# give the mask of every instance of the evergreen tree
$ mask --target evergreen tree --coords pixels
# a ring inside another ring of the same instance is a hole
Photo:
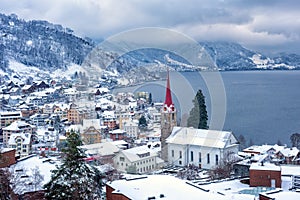
[[[188,127],[192,127],[200,129],[208,129],[208,125],[207,122],[208,118],[205,101],[205,97],[202,92],[201,89],[199,89],[193,101],[194,107],[191,109],[189,117],[187,121],[187,125]]]
[[[149,93],[148,102],[150,106],[152,103],[152,93]]]
[[[144,115],[142,115],[139,120],[138,126],[141,128],[146,128],[147,126],[147,121]]]
[[[83,159],[86,155],[83,149],[79,148],[82,144],[79,134],[72,131],[71,132],[67,139],[67,147],[63,150],[64,156],[63,154],[62,164],[56,167],[58,168],[52,171],[51,179],[44,187],[46,190],[45,198],[50,199],[54,199],[58,200],[69,199],[83,200],[96,199],[100,198],[101,187],[101,183],[100,172],[94,167],[87,164]]]

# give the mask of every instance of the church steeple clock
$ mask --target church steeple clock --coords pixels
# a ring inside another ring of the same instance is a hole
[[[166,92],[165,101],[161,110],[161,157],[166,163],[168,159],[168,150],[166,142],[166,140],[170,135],[174,126],[176,126],[177,122],[176,115],[176,109],[172,101],[172,98],[170,86],[170,82],[169,69],[167,72],[167,81]]]

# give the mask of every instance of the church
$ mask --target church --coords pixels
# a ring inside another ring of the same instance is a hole
[[[210,169],[219,165],[225,159],[230,159],[237,154],[239,145],[237,140],[233,133],[228,131],[198,129],[185,127],[177,127],[177,113],[175,105],[173,104],[170,83],[169,70],[167,76],[167,80],[165,101],[161,111],[161,157],[165,162],[167,164],[178,166],[185,166],[191,164],[206,169]]]

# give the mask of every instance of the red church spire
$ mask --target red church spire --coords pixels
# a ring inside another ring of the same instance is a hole
[[[171,93],[170,84],[169,72],[169,68],[168,67],[167,74],[167,85],[166,90],[165,103],[163,103],[169,107],[171,106],[169,105],[173,105]]]

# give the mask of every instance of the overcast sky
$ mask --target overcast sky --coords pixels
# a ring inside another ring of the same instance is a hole
[[[143,0],[0,0],[0,12],[7,14],[15,13],[21,18],[28,20],[37,19],[45,20],[68,27],[74,30],[77,35],[90,37],[94,39],[105,38],[126,30],[134,28],[149,27],[161,27],[174,29],[190,36],[199,41],[232,41],[237,42],[248,48],[266,53],[283,52],[283,51],[300,53],[300,1],[296,0],[151,0],[147,1]]]

